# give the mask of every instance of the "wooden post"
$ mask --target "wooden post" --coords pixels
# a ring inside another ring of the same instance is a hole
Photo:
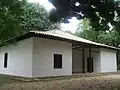
[[[82,51],[83,53],[82,54],[83,62],[82,60],[82,65],[83,71],[81,72],[85,73],[85,65],[84,67],[85,63],[84,52],[84,47]]]

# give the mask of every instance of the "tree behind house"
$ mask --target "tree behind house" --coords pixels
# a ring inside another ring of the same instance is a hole
[[[86,39],[96,42],[109,45],[117,47],[118,47],[120,43],[119,39],[120,41],[120,36],[118,31],[117,33],[117,31],[113,29],[114,30],[108,30],[104,31],[98,30],[99,31],[94,30],[94,27],[93,29],[91,25],[90,27],[90,23],[88,18],[87,20],[86,18],[82,20],[78,25],[78,27],[75,33],[75,35],[79,36]]]
[[[21,23],[22,27],[25,31],[36,30],[41,31],[45,31],[55,29],[60,29],[60,25],[57,21],[57,23],[55,23],[51,21],[50,22],[49,15],[50,14],[43,6],[36,3],[30,3],[26,2],[24,6],[24,17],[23,15],[24,18],[22,22]]]
[[[60,29],[60,25],[58,21],[58,23],[53,23],[55,22],[50,21],[49,16],[50,13],[42,6],[38,4],[34,3],[29,3],[25,0],[0,0],[0,44],[4,42],[4,41],[16,36],[18,36],[22,34],[31,30],[48,31],[46,30],[56,29]]]

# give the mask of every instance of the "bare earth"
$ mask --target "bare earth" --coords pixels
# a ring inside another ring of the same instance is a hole
[[[5,84],[1,84],[0,89],[1,90],[120,90],[120,75],[118,74],[112,74],[108,75],[104,75],[90,76],[80,76],[78,75],[74,77],[75,76],[73,76],[69,78],[61,78],[57,77],[60,79],[51,80],[53,79],[49,80],[40,80],[38,79],[34,81],[29,81],[25,82],[21,81],[17,82],[13,82],[8,84],[7,83]]]

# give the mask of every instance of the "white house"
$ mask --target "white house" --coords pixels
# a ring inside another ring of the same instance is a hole
[[[53,31],[42,32],[36,31],[32,31],[18,37],[12,38],[11,40],[5,41],[9,43],[14,40],[17,42],[11,43],[12,44],[2,45],[0,48],[0,73],[3,74],[19,76],[28,77],[39,77],[56,76],[67,75],[71,75],[74,73],[82,73],[101,72],[115,72],[117,71],[116,58],[116,52],[120,49],[113,47],[97,43],[66,33],[62,31],[57,30],[53,30]]]

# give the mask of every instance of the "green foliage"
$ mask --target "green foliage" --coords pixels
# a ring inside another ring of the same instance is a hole
[[[113,29],[113,30],[100,31],[99,29],[99,31],[95,31],[90,25],[89,19],[85,19],[79,23],[78,28],[76,31],[75,35],[76,35],[83,38],[96,42],[112,46],[119,47],[120,43],[120,33]],[[117,67],[120,71],[120,52],[117,52],[117,65],[118,63]]]
[[[42,6],[36,3],[26,3],[24,6],[25,13],[24,14],[24,19],[21,24],[23,29],[26,31],[35,30],[44,31],[54,29],[58,28],[56,29],[60,29],[60,24],[58,23],[51,22],[49,18],[49,12]]]
[[[25,0],[0,0],[0,44],[4,42],[3,41],[7,40],[13,37],[18,36],[22,34],[31,30],[37,30],[44,31],[54,29],[60,29],[60,25],[59,22],[55,23],[51,21],[50,21],[49,17],[50,13],[42,6],[38,4],[34,3],[29,3]]]
[[[24,11],[22,7],[22,3],[20,3],[24,1],[20,0],[22,1],[16,0],[0,0],[0,42],[2,42],[6,39],[11,38],[11,37],[19,35],[21,32],[20,22],[22,19],[21,15],[22,16],[24,12]]]
[[[115,30],[110,30],[102,31],[98,30],[100,31],[93,30],[95,29],[91,27],[90,24],[89,19],[85,19],[79,23],[78,28],[76,31],[75,35],[79,36],[86,39],[100,43],[109,45],[118,47],[120,43],[120,42],[119,39],[120,41],[120,36],[118,32]]]
[[[49,0],[56,8],[53,12],[52,16],[51,16],[54,21],[61,20],[65,20],[63,21],[68,22],[68,18],[69,19],[73,17],[77,17],[79,19],[88,18],[90,20],[91,24],[91,25],[96,31],[100,30],[104,31],[109,30],[110,26],[109,28],[108,22],[109,23],[115,28],[115,30],[119,31],[120,25],[120,0]],[[78,5],[75,4],[77,3]]]
[[[90,25],[90,24],[89,20],[85,18],[85,19],[81,21],[78,25],[78,27],[75,33],[75,35],[79,36],[86,39],[97,42],[97,38],[98,32],[93,29]]]
[[[120,36],[118,32],[114,30],[113,30],[109,32],[100,32],[99,36],[98,34],[98,39],[99,43],[107,44],[108,45],[118,47],[120,44]]]

